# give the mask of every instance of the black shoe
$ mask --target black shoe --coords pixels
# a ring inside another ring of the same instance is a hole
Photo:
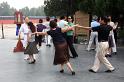
[[[89,72],[96,73],[94,70],[90,69],[89,68]]]
[[[75,73],[76,72],[72,71],[72,75],[75,75]]]
[[[50,43],[48,46],[51,47]]]
[[[112,53],[115,55],[117,55],[117,52]]]
[[[105,55],[105,57],[108,57],[108,55]]]
[[[108,55],[108,57],[112,57],[112,55]]]
[[[60,73],[64,73],[64,72],[63,68],[61,71],[60,69]]]
[[[50,46],[48,44],[45,46]]]
[[[78,55],[75,56],[78,57]]]
[[[29,64],[33,64],[37,61],[34,59],[33,61],[29,62]]]
[[[114,69],[112,70],[107,70],[104,72],[110,73],[116,70]]]
[[[105,57],[112,57],[112,55],[108,54],[106,54]]]

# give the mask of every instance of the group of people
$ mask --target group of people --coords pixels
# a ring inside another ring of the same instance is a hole
[[[115,71],[115,69],[112,65],[108,60],[106,57],[107,54],[110,48],[112,49],[112,47],[115,47],[115,43],[111,43],[114,37],[113,37],[110,39],[109,39],[111,35],[113,36],[113,34],[110,33],[114,31],[112,30],[114,29],[112,25],[109,23],[112,23],[109,17],[103,16],[105,17],[100,17],[99,21],[93,20],[95,21],[91,22],[91,27],[77,26],[88,30],[92,30],[90,31],[95,33],[92,33],[97,36],[94,38],[98,37],[98,40],[95,41],[98,41],[96,48],[96,52],[95,59],[93,66],[89,69],[89,73],[90,72],[96,73],[99,69],[101,64],[104,64],[107,68],[109,70],[104,71],[107,72],[111,72]],[[115,26],[117,26],[116,24]],[[92,35],[91,36],[92,38]],[[90,45],[90,42],[89,43]]]
[[[75,75],[75,73],[69,61],[70,58],[74,58],[78,57],[78,55],[74,48],[73,43],[73,32],[74,34],[73,30],[75,25],[74,26],[72,17],[68,17],[67,22],[65,16],[61,16],[60,19],[60,21],[58,22],[54,20],[51,20],[51,22],[49,17],[45,17],[47,22],[44,22],[44,24],[42,19],[39,19],[39,24],[36,25],[36,26],[31,22],[30,22],[28,17],[25,17],[25,23],[21,26],[19,31],[19,35],[20,35],[22,31],[23,32],[24,38],[23,45],[25,48],[24,54],[28,54],[28,57],[26,57],[26,60],[29,60],[29,64],[34,64],[36,61],[34,57],[35,56],[33,55],[38,53],[38,49],[36,49],[41,47],[42,39],[42,37],[45,36],[46,40],[45,38],[46,46],[51,46],[50,41],[51,43],[51,38],[52,36],[52,40],[55,48],[55,55],[53,64],[56,65],[60,64],[61,66],[60,74],[61,73],[65,72],[64,71],[64,64],[67,64],[67,66],[70,70],[72,73],[72,75]],[[72,53],[72,56],[70,56],[69,52],[69,48]]]
[[[108,20],[107,24],[111,26],[113,28],[110,32],[109,37],[109,46],[107,54],[106,52],[106,57],[112,57],[112,53],[116,55],[117,53],[116,44],[117,40],[115,39],[117,39],[115,35],[116,34],[115,30],[116,31],[118,23],[116,23],[112,22],[112,17],[110,16],[106,16]],[[97,50],[98,46],[98,32],[94,30],[91,30],[90,37],[87,49],[89,52],[92,48],[91,47],[94,42],[95,45],[95,52]],[[92,19],[91,26],[93,28],[100,26],[99,18],[95,15],[94,15]]]
[[[73,20],[74,19],[70,16],[66,18],[65,16],[61,16],[59,21],[55,20],[50,20],[50,18],[49,17],[45,18],[47,19],[47,22],[43,24],[43,20],[41,19],[39,20],[39,24],[35,26],[32,22],[30,22],[28,17],[25,18],[25,22],[21,27],[19,32],[19,36],[20,35],[22,31],[24,35],[24,40],[23,45],[25,48],[24,54],[28,54],[29,65],[30,64],[34,64],[36,61],[34,57],[34,54],[37,54],[38,52],[37,46],[35,45],[39,44],[39,47],[41,47],[42,39],[43,36],[46,36],[47,39],[46,44],[47,42],[46,46],[50,46],[52,45],[48,43],[51,42],[51,36],[52,38],[53,44],[55,48],[55,53],[54,60],[53,64],[55,65],[59,65],[61,66],[60,71],[60,73],[64,73],[64,65],[65,63],[70,70],[73,76],[74,74],[75,76],[75,72],[72,67],[70,62],[69,61],[70,58],[74,58],[78,57],[78,55],[73,45],[73,39],[74,29],[75,27],[79,28],[88,29],[86,30],[91,30],[91,32],[98,32],[94,34],[97,34],[98,40],[95,40],[99,42],[98,43],[96,49],[96,54],[94,63],[93,67],[88,70],[91,72],[96,73],[100,67],[101,62],[102,63],[109,69],[105,72],[111,72],[115,70],[115,69],[111,64],[106,57],[106,55],[109,50],[109,39],[110,33],[113,29],[112,25],[111,27],[108,21],[108,18],[104,17],[101,17],[98,23],[95,19],[93,22],[95,23],[91,23],[91,27],[86,27],[78,25],[74,25]],[[70,50],[73,56],[70,56],[69,52],[69,48]],[[94,22],[95,21],[97,22]]]

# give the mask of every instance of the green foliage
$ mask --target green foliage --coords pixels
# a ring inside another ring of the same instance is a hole
[[[19,10],[26,16],[45,16],[44,9],[44,7],[42,6],[37,8],[33,8],[29,9],[28,7],[26,7]]]
[[[46,15],[51,16],[55,16],[68,15],[73,15],[77,9],[77,3],[76,5],[77,1],[76,3],[77,0],[45,0],[44,4],[45,3],[44,11],[45,10]]]
[[[92,13],[93,14],[95,14],[99,16],[104,15],[115,15],[124,14],[124,7],[123,3],[124,5],[124,0],[80,0],[79,5],[79,10]]]

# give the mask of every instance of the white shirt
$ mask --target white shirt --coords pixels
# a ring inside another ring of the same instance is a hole
[[[116,26],[114,22],[110,22],[107,24],[113,27],[113,29],[116,29],[117,28],[117,24]]]
[[[110,35],[114,35],[113,30],[113,29],[117,29],[116,28],[116,24],[115,26],[114,22],[109,22],[108,25],[109,25],[113,28],[110,32],[109,36]]]
[[[28,33],[29,29],[28,30],[28,25],[25,23],[21,25],[19,32],[23,32],[24,34],[24,35]]]
[[[50,26],[49,23],[51,22],[44,22],[43,26],[44,25],[48,28],[45,28],[50,30]]]
[[[68,26],[68,22],[64,20],[60,20],[58,23],[58,26],[61,28],[65,28],[63,27]]]

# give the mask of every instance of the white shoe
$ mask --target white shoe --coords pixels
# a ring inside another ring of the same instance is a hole
[[[90,49],[85,49],[88,51],[90,51]]]
[[[29,60],[30,59],[27,55],[24,59],[25,60]]]

